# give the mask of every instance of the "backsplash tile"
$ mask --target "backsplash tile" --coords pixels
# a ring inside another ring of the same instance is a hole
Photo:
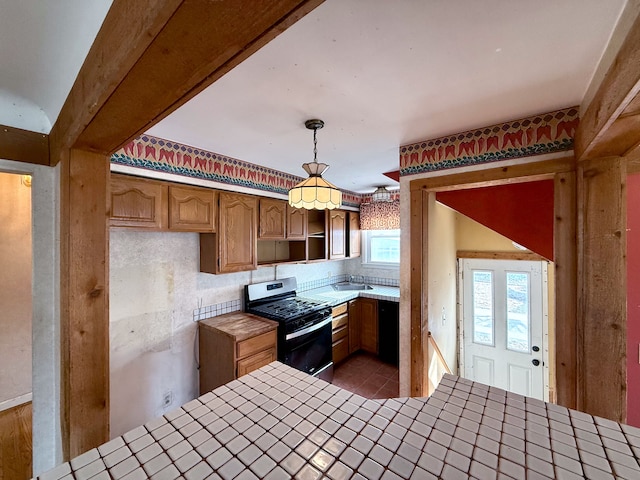
[[[202,306],[193,310],[193,321],[196,322],[228,313],[239,311],[243,309],[243,298],[206,306]],[[343,282],[349,281],[350,275],[344,274],[333,276],[329,278],[320,279],[307,282],[298,283],[297,288],[297,293],[303,292]],[[357,276],[359,281],[364,278],[364,283],[369,284],[394,287],[399,287],[399,280],[386,278],[365,276]],[[395,297],[390,297],[387,299],[393,301]]]

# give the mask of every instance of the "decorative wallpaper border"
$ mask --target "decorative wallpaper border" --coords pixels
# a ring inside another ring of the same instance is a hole
[[[570,107],[561,110],[448,136],[407,145],[400,147],[400,176],[409,175],[485,163],[570,150],[573,148],[573,140],[579,121],[579,107]]]
[[[111,163],[195,178],[210,180],[230,185],[235,185],[279,194],[287,195],[287,191],[305,178],[300,177],[226,156],[148,135],[141,135],[111,156]],[[345,206],[358,207],[362,200],[362,196],[356,193],[343,190],[343,202]]]

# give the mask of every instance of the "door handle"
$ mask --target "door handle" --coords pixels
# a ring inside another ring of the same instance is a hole
[[[538,359],[534,359],[533,358],[532,363],[534,366],[538,366],[540,365],[540,361]]]

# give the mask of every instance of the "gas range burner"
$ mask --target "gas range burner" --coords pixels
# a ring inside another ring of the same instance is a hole
[[[309,313],[311,313],[326,307],[327,305],[320,302],[294,297],[288,298],[252,307],[250,311],[278,320],[287,320],[300,317]]]

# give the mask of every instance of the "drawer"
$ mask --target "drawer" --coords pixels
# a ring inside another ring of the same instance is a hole
[[[348,323],[348,314],[346,313],[336,317],[334,315],[332,322],[332,328],[334,331],[339,328],[347,325]]]
[[[237,362],[237,377],[240,377],[264,366],[276,360],[277,355],[275,347],[262,352],[252,355]]]
[[[347,312],[348,303],[344,303],[332,308],[332,316],[335,317]]]
[[[333,361],[335,365],[345,359],[349,353],[349,344],[347,338],[344,338],[333,343],[332,351]]]
[[[340,339],[345,338],[348,334],[348,326],[344,326],[340,328],[332,331],[332,341],[335,342]]]
[[[241,341],[237,343],[237,359],[240,359],[250,355],[276,346],[276,330],[275,330]]]

